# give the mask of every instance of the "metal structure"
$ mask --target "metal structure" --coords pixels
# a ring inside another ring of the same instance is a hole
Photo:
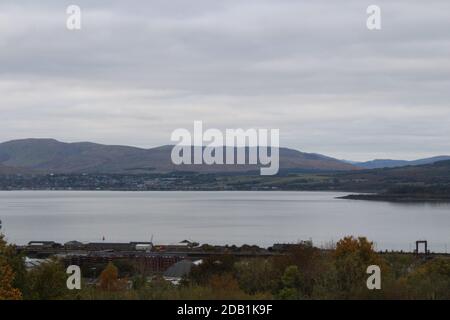
[[[416,245],[415,254],[419,255],[420,254],[419,249],[419,245],[422,244],[424,245],[424,254],[426,255],[430,254],[429,253],[428,247],[427,240],[418,240],[417,242],[416,240]]]

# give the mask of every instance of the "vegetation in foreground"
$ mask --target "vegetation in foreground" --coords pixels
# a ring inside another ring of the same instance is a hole
[[[364,238],[345,237],[329,250],[321,250],[306,242],[297,245],[284,255],[275,257],[238,259],[232,256],[207,259],[197,266],[178,285],[174,285],[157,275],[150,278],[139,274],[137,268],[130,273],[130,266],[116,266],[110,263],[104,267],[94,285],[84,281],[81,290],[68,290],[66,286],[67,275],[62,265],[56,260],[45,263],[31,270],[26,270],[23,257],[17,254],[14,246],[7,244],[0,235],[0,300],[25,299],[48,300],[73,299],[315,299],[450,299],[450,258],[443,256],[426,259],[409,254],[392,253],[379,254],[374,251],[372,243]],[[368,265],[378,265],[381,269],[381,290],[368,290],[366,283],[368,276],[366,270]],[[126,277],[120,268],[127,269]]]

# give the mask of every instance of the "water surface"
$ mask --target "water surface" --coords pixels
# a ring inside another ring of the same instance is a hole
[[[2,191],[0,195],[0,218],[3,222],[3,231],[11,243],[24,244],[32,240],[54,240],[62,243],[70,240],[89,241],[100,241],[104,235],[106,241],[148,241],[153,234],[155,243],[175,243],[185,239],[212,244],[255,244],[266,246],[279,242],[291,242],[312,239],[315,245],[325,245],[346,235],[363,235],[374,241],[378,249],[411,250],[415,240],[427,239],[431,250],[445,252],[450,244],[450,204],[406,204],[334,199],[347,194],[334,192],[188,192],[181,191],[159,192],[59,191]]]

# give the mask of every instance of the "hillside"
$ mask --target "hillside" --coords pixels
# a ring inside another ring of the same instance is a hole
[[[145,149],[127,146],[105,145],[87,142],[71,143],[66,143],[51,139],[25,139],[5,142],[0,144],[0,165],[12,168],[19,168],[44,173],[163,173],[175,171],[187,171],[211,173],[216,172],[243,172],[260,170],[258,165],[185,165],[177,166],[172,163],[170,157],[172,146],[165,146],[149,149]],[[280,147],[280,170],[336,171],[351,170],[357,169],[352,165],[332,158],[317,154],[305,153],[295,150]]]
[[[34,171],[30,169],[26,169],[18,167],[11,167],[3,165],[0,164],[0,175],[11,175],[26,174],[30,174],[34,173]]]
[[[355,199],[386,200],[391,201],[441,201],[445,199],[450,200],[450,161],[443,161],[430,165],[364,170],[340,171],[322,171],[282,170],[278,176],[261,176],[258,171],[252,172],[240,172],[229,174],[230,172],[183,172],[155,173],[151,172],[136,174],[131,170],[127,173],[114,174],[94,173],[65,173],[33,175],[12,175],[0,177],[0,190],[139,190],[143,191],[160,190],[279,190],[302,191],[317,191],[322,190],[355,192],[359,194],[348,198]],[[320,155],[309,155],[312,159],[316,158],[323,159]],[[367,196],[359,193],[378,193]]]
[[[437,156],[435,157],[427,158],[410,161],[404,160],[379,159],[374,160],[365,162],[350,162],[353,164],[361,168],[367,169],[390,168],[406,166],[414,166],[428,164],[432,164],[441,161],[450,160],[450,156]]]
[[[342,182],[347,181],[351,181],[355,183],[371,185],[389,185],[406,183],[404,184],[450,184],[450,160],[441,161],[431,164],[393,168],[389,168],[355,171],[357,172],[337,173],[336,176]]]
[[[402,168],[392,168],[365,170],[357,173],[337,174],[335,176],[338,183],[338,188],[360,192],[369,191],[377,194],[362,194],[350,195],[344,198],[351,199],[362,200],[399,201],[450,201],[450,160],[425,165],[401,167]]]

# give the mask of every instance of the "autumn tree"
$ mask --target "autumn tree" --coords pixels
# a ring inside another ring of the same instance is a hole
[[[450,299],[450,259],[446,258],[437,258],[423,264],[405,278],[409,293],[413,295],[409,298],[420,299],[430,299],[437,300]]]
[[[367,276],[366,271],[368,266],[373,265],[377,265],[381,268],[385,268],[383,262],[374,250],[372,241],[371,243],[364,237],[355,238],[350,236],[342,239],[336,244],[336,248],[334,254],[338,286],[344,295],[350,295],[352,292],[360,290],[367,290],[366,285],[366,280]]]
[[[11,267],[9,265],[5,265],[1,263],[0,264],[0,300],[19,300],[23,297],[19,289],[13,287],[12,285],[14,278],[14,274]]]
[[[22,297],[20,290],[14,287],[15,274],[10,264],[8,263],[7,254],[10,248],[9,247],[4,239],[4,235],[0,234],[0,300],[20,300]]]
[[[116,266],[111,262],[109,262],[105,269],[101,272],[100,277],[100,288],[104,290],[110,291],[114,291],[119,289],[119,285],[118,270]]]
[[[210,277],[208,284],[212,291],[212,298],[221,300],[232,299],[245,299],[249,296],[241,290],[237,281],[233,276],[233,275],[229,273],[223,274],[215,274]]]

